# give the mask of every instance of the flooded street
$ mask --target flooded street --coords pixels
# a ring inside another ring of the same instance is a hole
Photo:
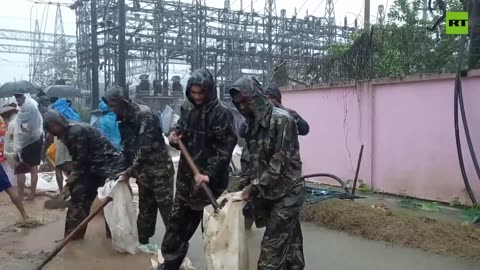
[[[319,269],[342,270],[358,269],[379,270],[389,269],[394,270],[414,269],[459,270],[471,270],[478,269],[478,263],[466,261],[461,259],[429,254],[419,250],[396,247],[386,243],[366,240],[343,233],[327,230],[311,224],[303,224],[304,236],[304,248],[307,265],[306,269],[315,270]],[[114,252],[111,247],[111,242],[106,239],[103,218],[97,217],[90,223],[85,240],[67,245],[61,253],[43,269],[50,270],[134,270],[147,270],[150,266],[150,254],[125,255]],[[0,270],[24,270],[33,269],[55,246],[54,241],[62,238],[64,223],[63,219],[64,211],[48,211],[50,216],[57,216],[58,220],[35,229],[19,232],[3,232],[0,236]],[[205,269],[205,263],[203,257],[203,246],[199,229],[191,242],[189,257],[197,269]],[[250,259],[251,269],[256,269],[256,262],[259,252],[259,247],[262,235],[262,230],[254,230],[249,235]],[[156,234],[150,243],[160,244],[164,230],[163,226],[158,225]],[[1,205],[0,210],[8,206]],[[26,208],[33,208],[30,204]]]

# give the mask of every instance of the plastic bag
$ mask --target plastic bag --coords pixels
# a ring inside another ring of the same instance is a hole
[[[173,113],[173,109],[168,105],[166,105],[166,106],[162,113],[160,118],[161,120],[161,126],[163,133],[168,134],[171,128],[171,125]]]
[[[219,204],[224,206],[216,214],[212,206],[208,206],[204,209],[203,220],[203,224],[204,230],[203,235],[205,246],[204,248],[208,270],[248,270],[249,264],[249,259],[247,245],[247,238],[245,232],[245,222],[242,212],[245,202],[241,198],[241,192],[225,194],[218,199]]]
[[[108,196],[114,200],[105,206],[104,211],[105,218],[112,234],[112,243],[115,250],[122,253],[127,252],[134,255],[138,250],[139,241],[136,221],[137,217],[133,203],[133,199],[126,183],[115,181],[110,181],[105,184],[105,186],[98,189],[98,196],[101,200]]]

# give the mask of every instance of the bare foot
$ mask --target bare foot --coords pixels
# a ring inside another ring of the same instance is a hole
[[[35,194],[29,194],[27,198],[24,200],[29,201],[33,201],[35,198]]]

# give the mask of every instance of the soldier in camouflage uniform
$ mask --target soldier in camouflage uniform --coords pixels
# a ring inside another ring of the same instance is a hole
[[[64,143],[72,157],[72,169],[62,193],[66,197],[70,197],[70,205],[67,211],[65,229],[65,236],[71,233],[89,214],[91,206],[97,195],[97,189],[105,184],[106,178],[114,179],[118,173],[126,169],[125,159],[121,153],[95,128],[89,125],[79,122],[69,122],[56,111],[50,110],[44,114],[44,126],[46,130],[54,136],[56,136]],[[86,231],[86,226],[82,231],[75,236],[75,239],[83,239]],[[110,232],[107,225],[107,237],[110,237]]]
[[[242,78],[236,82],[230,91],[234,103],[238,109],[250,122],[246,137],[246,146],[248,158],[242,161],[248,163],[249,170],[244,170],[241,179],[233,190],[243,190],[244,199],[253,203],[255,207],[255,221],[258,227],[266,226],[266,230],[262,241],[260,257],[258,263],[258,270],[283,269],[295,270],[304,269],[303,242],[299,216],[304,200],[304,182],[301,175],[302,163],[300,158],[297,127],[293,118],[284,110],[275,107],[262,92],[260,84],[254,78]]]
[[[203,216],[203,208],[210,203],[203,190],[198,187],[198,183],[203,182],[208,185],[216,197],[220,196],[227,188],[229,176],[229,165],[237,139],[233,125],[233,115],[217,98],[217,93],[212,75],[205,69],[200,69],[193,72],[187,83],[186,96],[189,102],[182,104],[181,113],[176,129],[170,136],[171,146],[178,148],[178,140],[182,140],[202,174],[195,177],[183,155],[181,156],[178,167],[176,195],[171,215],[171,220],[164,237],[161,249],[166,262],[158,269],[169,270],[178,270],[187,253],[190,239],[195,232]]]
[[[173,163],[168,151],[163,135],[158,117],[148,106],[135,103],[128,99],[122,96],[122,87],[115,86],[107,91],[103,100],[117,116],[117,118],[120,122],[119,126],[121,137],[121,146],[126,157],[127,163],[131,166],[122,174],[126,180],[132,177],[136,178],[138,186],[139,196],[139,213],[137,221],[139,240],[141,244],[148,244],[150,238],[154,235],[155,231],[158,209],[166,227],[169,222],[169,217],[173,201],[174,170]]]

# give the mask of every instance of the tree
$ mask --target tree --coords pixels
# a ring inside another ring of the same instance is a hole
[[[389,21],[384,25],[373,25],[371,29],[359,32],[351,37],[351,42],[344,44],[335,44],[330,47],[324,56],[316,58],[302,68],[295,68],[302,71],[296,75],[302,80],[311,83],[339,81],[360,80],[389,77],[399,77],[411,74],[445,72],[454,72],[456,68],[457,54],[459,46],[459,36],[445,34],[445,25],[441,24],[435,32],[428,31],[427,26],[430,22],[423,21],[420,16],[420,11],[423,6],[423,0],[395,0],[388,13]],[[448,0],[449,11],[462,10],[462,3],[457,0]]]

